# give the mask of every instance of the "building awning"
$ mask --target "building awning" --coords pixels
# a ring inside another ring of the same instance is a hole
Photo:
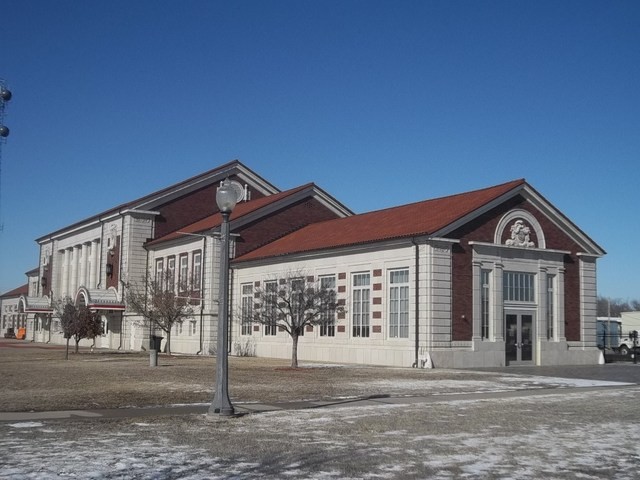
[[[83,287],[79,291],[76,300],[76,305],[84,305],[91,310],[96,311],[102,310],[121,311],[125,311],[125,306],[124,302],[120,300],[117,291],[112,287],[106,290],[96,289],[87,289]]]
[[[49,296],[37,297],[32,297],[24,295],[21,295],[18,302],[18,308],[19,312],[28,313],[52,313],[53,309],[50,304]]]

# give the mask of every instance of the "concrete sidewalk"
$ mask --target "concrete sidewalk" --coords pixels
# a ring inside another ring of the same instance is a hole
[[[302,401],[279,403],[234,403],[235,416],[285,410],[330,409],[349,407],[363,407],[367,406],[424,404],[453,401],[520,397],[575,393],[588,393],[594,391],[634,388],[638,384],[626,383],[611,384],[604,386],[580,387],[552,387],[506,391],[476,392],[472,391],[452,394],[441,394],[437,392],[428,395],[412,396],[375,395],[366,397],[315,401]],[[0,412],[0,422],[21,422],[45,420],[91,420],[184,415],[205,415],[209,410],[211,404],[192,404],[186,405],[138,407],[111,409],[99,409],[29,412]]]

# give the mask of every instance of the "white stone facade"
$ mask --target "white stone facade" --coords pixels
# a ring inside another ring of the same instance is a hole
[[[421,220],[432,215],[439,221],[441,213],[429,203],[397,207],[404,221],[378,238],[376,228],[385,225],[374,212],[356,216],[313,184],[281,192],[240,164],[234,163],[39,238],[40,256],[38,267],[30,273],[28,294],[16,299],[16,315],[22,315],[30,341],[65,343],[52,305],[67,297],[101,315],[103,333],[93,340],[83,340],[81,346],[137,351],[149,348],[149,334],[167,335],[157,328],[153,329],[126,306],[126,289],[145,285],[145,280],[169,270],[179,295],[182,282],[194,313],[172,327],[171,352],[190,354],[215,354],[218,316],[219,221],[214,210],[196,210],[210,199],[200,192],[208,188],[212,203],[216,185],[232,173],[262,197],[239,207],[231,223],[230,354],[252,353],[264,357],[291,358],[292,340],[286,332],[255,324],[248,327],[239,320],[243,302],[250,302],[252,288],[288,277],[294,271],[310,278],[330,280],[346,311],[336,314],[334,328],[309,327],[299,339],[299,360],[386,365],[405,367],[431,365],[437,368],[486,367],[513,364],[546,365],[596,363],[596,260],[605,252],[522,180],[485,189],[496,194],[469,192],[469,197],[452,196],[453,207],[439,198],[436,205],[451,217],[427,233]],[[314,231],[313,248],[296,252],[292,235],[324,222],[338,222]],[[199,212],[188,221],[180,218],[192,208]],[[341,244],[340,228],[345,228],[346,243]],[[278,249],[279,241],[294,252]],[[394,217],[385,210],[383,221]]]

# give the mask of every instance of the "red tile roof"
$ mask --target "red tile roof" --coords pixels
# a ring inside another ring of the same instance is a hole
[[[289,190],[246,202],[239,203],[234,209],[230,218],[231,221],[239,219],[262,208],[273,204],[278,201],[302,191],[306,189],[311,189],[316,186],[312,183],[307,184]],[[184,233],[190,233],[197,234],[208,231],[219,226],[222,222],[222,217],[220,212],[206,217],[199,221],[181,228],[179,231],[173,232],[149,242],[144,246],[150,246],[167,241],[179,238],[184,238]]]
[[[0,295],[0,297],[4,298],[5,297],[18,297],[22,295],[27,295],[28,293],[28,284],[24,284],[24,285]]]
[[[82,220],[73,224],[69,225],[36,239],[36,242],[44,241],[48,237],[52,236],[78,226],[116,213],[131,208],[135,208],[139,205],[145,203],[169,193],[180,189],[198,180],[212,176],[240,166],[249,171],[252,172],[238,160],[234,160],[200,174],[191,177],[187,179],[144,196],[132,201],[127,202]],[[267,184],[266,180],[262,179]]]
[[[237,258],[234,262],[239,262],[271,257],[347,246],[407,237],[433,234],[507,193],[525,184],[524,178],[487,188],[445,197],[438,198],[334,220],[311,224],[273,242]]]

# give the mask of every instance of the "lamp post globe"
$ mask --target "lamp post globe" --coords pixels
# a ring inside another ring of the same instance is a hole
[[[222,185],[217,189],[216,196],[216,202],[220,212],[224,215],[225,213],[230,214],[233,210],[237,202],[237,194],[236,190],[232,187],[231,183],[228,179],[223,181]]]
[[[217,335],[216,372],[216,384],[214,398],[208,413],[224,416],[234,415],[234,408],[230,400],[228,392],[228,349],[229,286],[229,243],[230,239],[229,220],[230,215],[237,202],[237,194],[229,181],[225,180],[216,192],[216,201],[222,217],[220,240],[219,298]]]

